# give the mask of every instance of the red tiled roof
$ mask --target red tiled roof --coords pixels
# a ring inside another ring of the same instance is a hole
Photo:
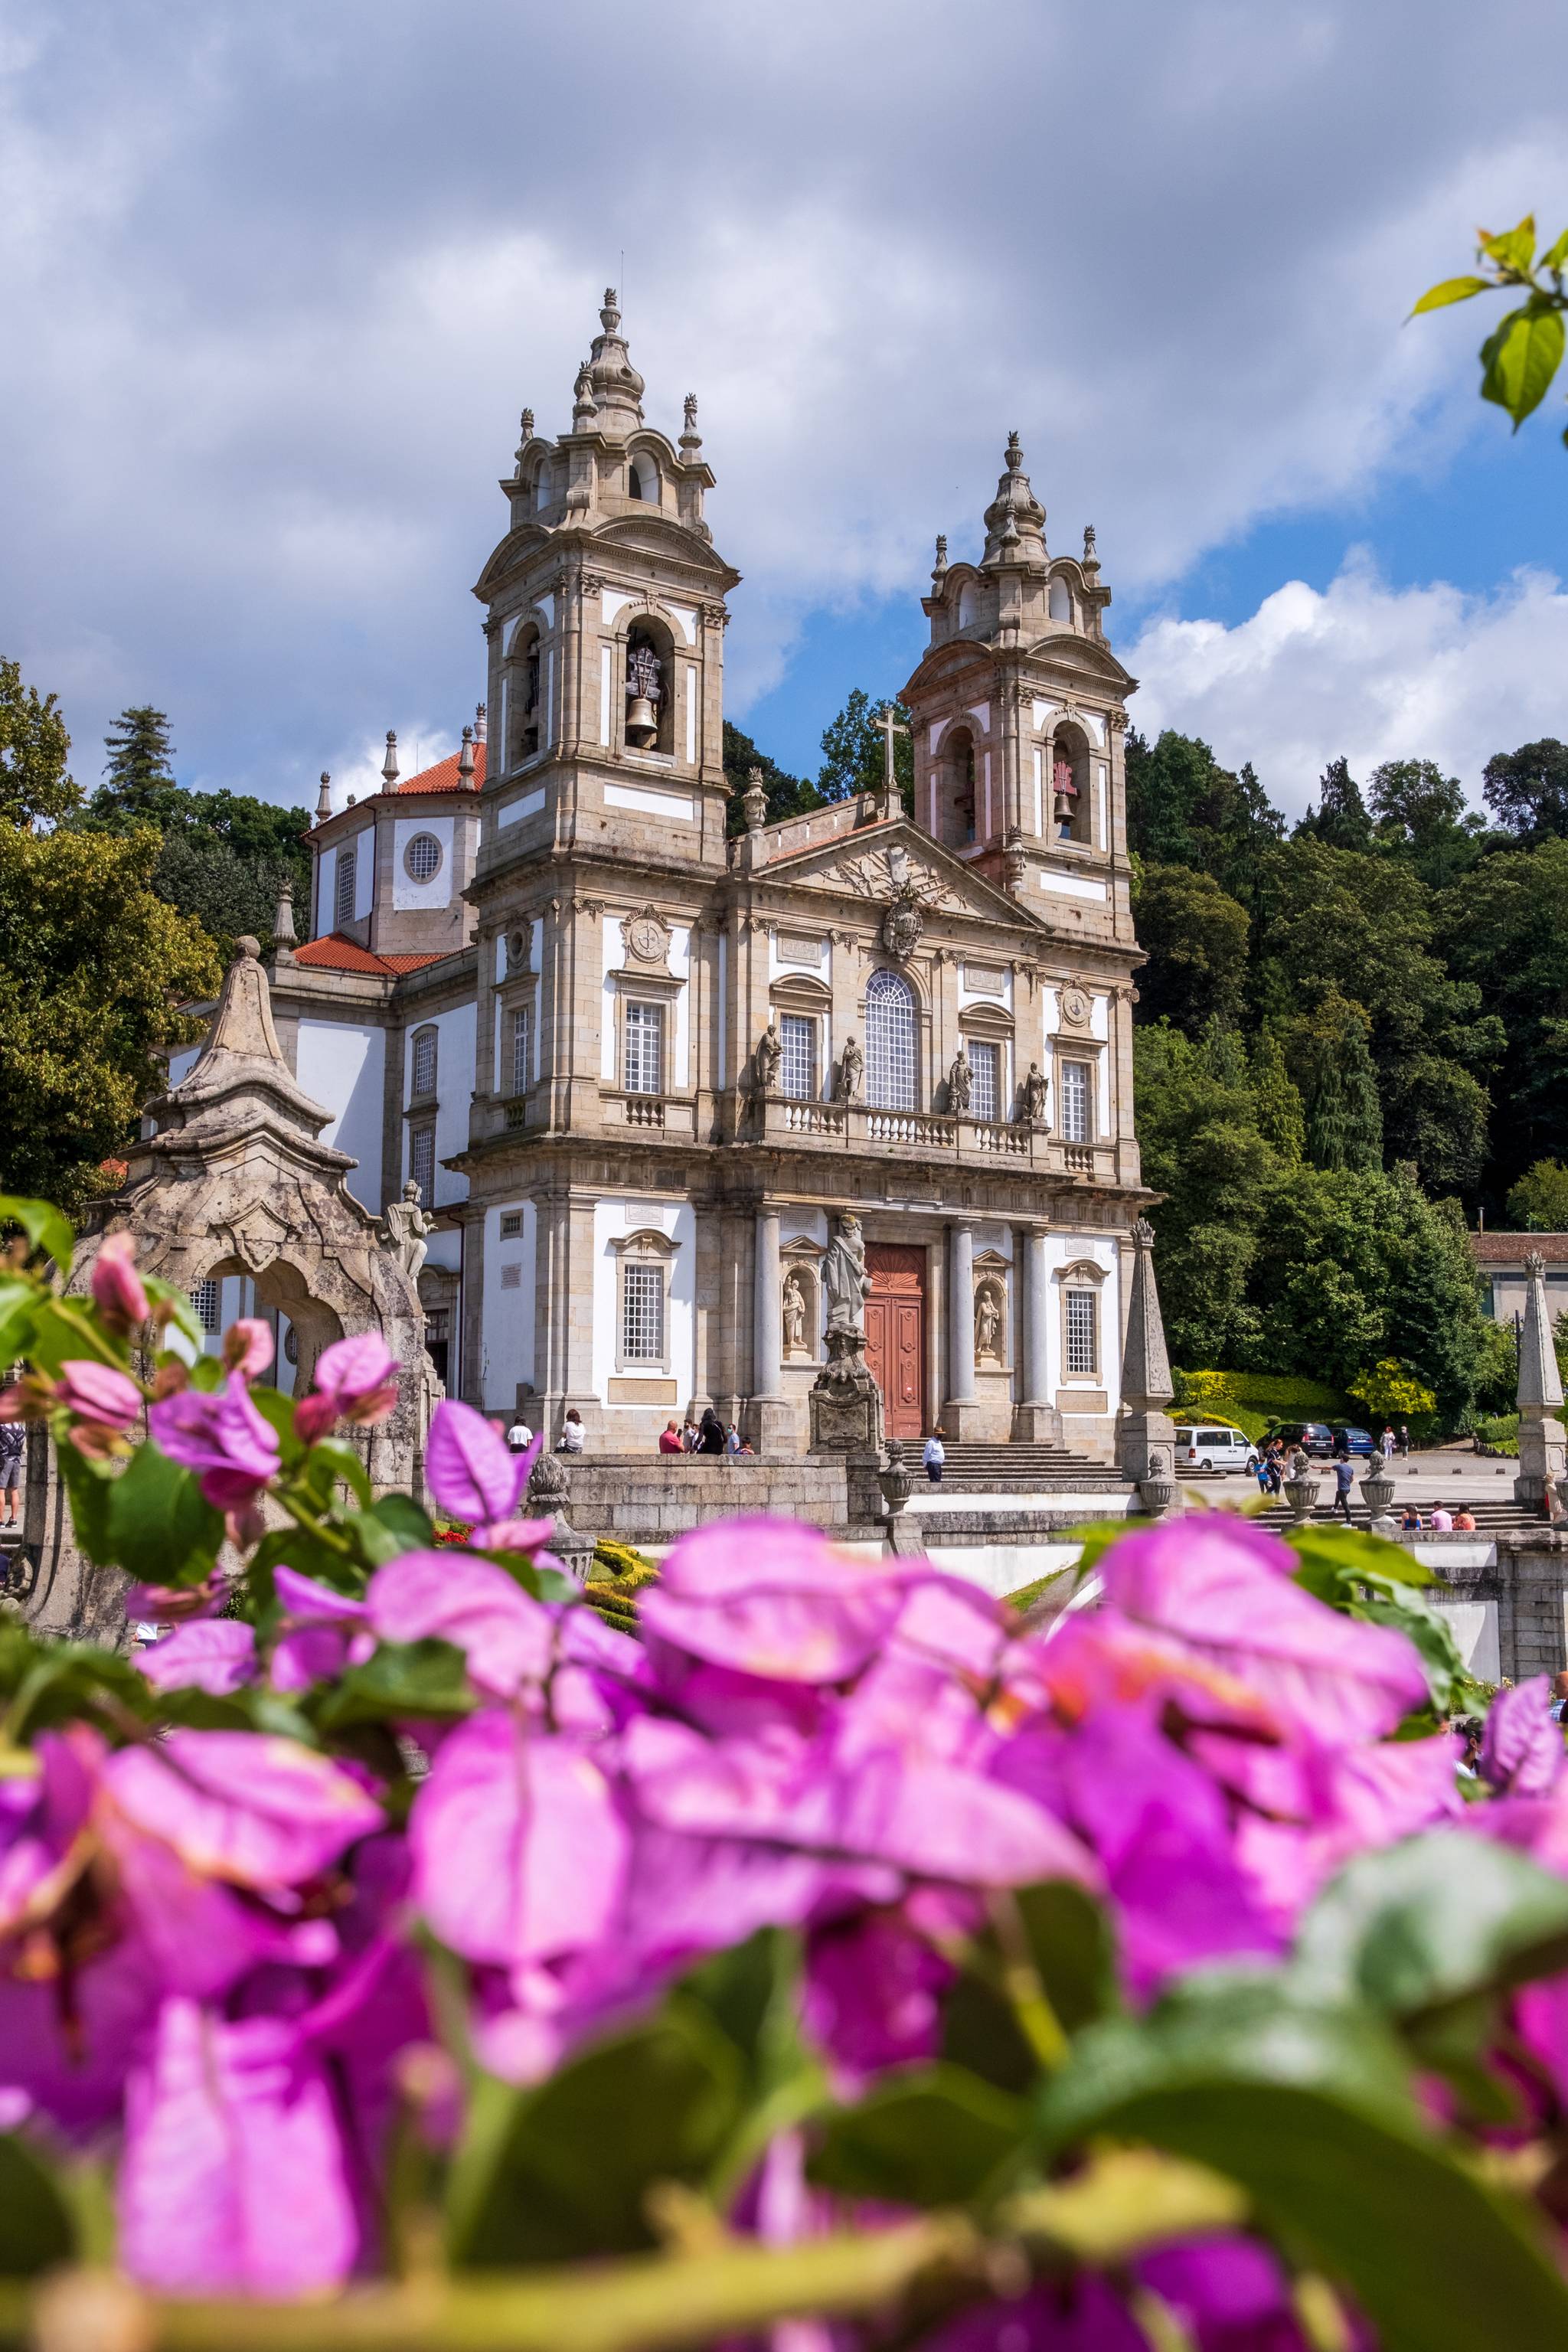
[[[1568,1263],[1568,1233],[1473,1232],[1468,1235],[1472,1255],[1479,1264],[1521,1264],[1527,1253],[1536,1251],[1550,1263]]]
[[[430,768],[399,782],[395,789],[398,793],[480,790],[485,783],[487,768],[487,746],[483,741],[474,744],[474,765],[471,784],[465,782],[458,773],[459,752],[454,752]]]
[[[363,948],[336,931],[310,941],[297,950],[296,961],[304,966],[383,976],[397,976],[443,960],[441,951],[409,954],[381,954]]]

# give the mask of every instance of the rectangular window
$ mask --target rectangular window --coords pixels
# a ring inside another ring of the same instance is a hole
[[[412,1090],[416,1097],[432,1095],[436,1092],[437,1069],[437,1031],[430,1028],[417,1033],[413,1041],[413,1060]]]
[[[433,1127],[426,1126],[411,1130],[409,1148],[409,1175],[419,1185],[424,1204],[428,1207],[432,1201],[435,1173],[435,1131]]]
[[[662,1266],[628,1264],[623,1273],[622,1361],[662,1363],[664,1356],[665,1277]]]
[[[521,1211],[502,1213],[500,1223],[500,1235],[502,1240],[522,1237],[523,1229],[523,1216]]]
[[[204,1331],[210,1334],[218,1333],[221,1324],[220,1286],[216,1279],[206,1279],[197,1283],[192,1295],[195,1311]]]
[[[353,921],[354,916],[357,849],[355,844],[339,847],[336,859],[334,881],[334,921],[336,927],[342,928]]]
[[[531,1079],[531,1005],[525,1003],[514,1008],[511,1016],[511,1093],[519,1096],[527,1090]]]
[[[1093,1376],[1098,1372],[1098,1293],[1089,1288],[1069,1288],[1066,1293],[1066,1369],[1068,1375]]]
[[[995,1043],[972,1043],[967,1046],[972,1074],[972,1116],[978,1120],[995,1124],[999,1118],[1001,1048]]]
[[[784,1014],[780,1024],[781,1060],[779,1087],[784,1095],[801,1099],[814,1099],[817,1092],[816,1065],[816,1020],[812,1015]]]
[[[1060,1128],[1064,1140],[1073,1143],[1091,1142],[1090,1104],[1091,1066],[1082,1062],[1066,1062],[1061,1066]]]
[[[625,1060],[624,1090],[628,1093],[658,1095],[663,1091],[664,1008],[662,1004],[632,1001],[625,1005]]]

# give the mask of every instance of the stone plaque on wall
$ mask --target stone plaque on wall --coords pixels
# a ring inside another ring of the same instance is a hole
[[[809,967],[819,970],[823,960],[824,942],[821,939],[781,933],[776,940],[779,962]]]
[[[965,963],[963,971],[963,987],[969,993],[1002,998],[1005,995],[1006,974],[1000,968]]]
[[[677,1382],[673,1380],[611,1377],[607,1384],[607,1402],[613,1405],[674,1405],[678,1401]]]

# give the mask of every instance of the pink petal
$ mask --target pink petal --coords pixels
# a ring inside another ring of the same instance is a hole
[[[254,1679],[256,1665],[254,1630],[249,1624],[232,1619],[204,1619],[177,1626],[174,1632],[139,1654],[136,1662],[145,1679],[161,1691],[196,1686],[213,1696],[225,1696]]]
[[[1487,1716],[1479,1762],[1481,1776],[1496,1787],[1521,1796],[1538,1796],[1549,1790],[1563,1772],[1565,1758],[1563,1728],[1551,1714],[1551,1685],[1544,1673],[1499,1693]]]
[[[441,1508],[468,1522],[501,1522],[510,1517],[528,1475],[510,1451],[503,1437],[481,1413],[457,1401],[443,1401],[435,1410],[427,1440],[425,1470],[430,1490]]]
[[[133,1825],[169,1843],[192,1869],[260,1891],[292,1886],[328,1869],[351,1843],[384,1825],[380,1805],[339,1765],[289,1738],[258,1733],[181,1729],[169,1733],[157,1748],[128,1748],[109,1759],[102,1776],[114,1805]]]
[[[259,1318],[241,1318],[230,1328],[225,1338],[226,1357],[231,1361],[231,1369],[243,1380],[251,1381],[270,1365],[274,1353],[274,1341],[270,1327]]]
[[[363,1623],[368,1614],[363,1601],[355,1600],[327,1584],[280,1564],[274,1570],[275,1595],[291,1622],[298,1624],[341,1621]]]
[[[396,1384],[398,1362],[379,1332],[368,1332],[342,1339],[325,1349],[317,1361],[314,1377],[316,1388],[326,1394],[353,1398],[370,1392],[390,1382]]]
[[[451,1549],[409,1552],[377,1570],[366,1591],[366,1610],[370,1623],[383,1640],[405,1643],[430,1637],[444,1639],[465,1652],[472,1679],[480,1688],[498,1696],[513,1697],[526,1682],[542,1683],[551,1667],[556,1627],[554,1616],[497,1565]]]
[[[882,1647],[898,1619],[910,1585],[927,1570],[862,1566],[841,1556],[814,1528],[765,1517],[738,1517],[716,1523],[680,1538],[663,1563],[659,1583],[638,1597],[643,1627],[650,1642],[763,1678],[815,1683],[839,1682],[858,1671]]]
[[[138,1385],[124,1373],[93,1360],[74,1360],[62,1362],[57,1381],[57,1398],[68,1410],[114,1429],[129,1429],[140,1419],[143,1399]]]

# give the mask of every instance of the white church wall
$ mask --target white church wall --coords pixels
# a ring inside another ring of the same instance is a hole
[[[432,1206],[439,1207],[467,1200],[469,1189],[468,1176],[444,1168],[443,1160],[465,1150],[468,1140],[471,1101],[477,1082],[477,1005],[471,1001],[415,1024],[405,1036],[403,1100],[405,1110],[412,1103],[414,1039],[433,1025],[437,1031],[435,1171]],[[405,1126],[403,1181],[409,1173],[410,1130]]]
[[[393,904],[395,910],[439,908],[450,904],[453,885],[454,817],[448,815],[396,820],[394,824]],[[443,854],[435,874],[421,883],[407,871],[406,857],[409,845],[418,835],[428,835],[437,841]]]
[[[683,1410],[695,1389],[696,1214],[689,1202],[616,1200],[597,1202],[595,1213],[593,1387],[601,1401],[609,1399],[610,1382],[628,1376],[616,1370],[617,1252],[614,1244],[636,1231],[649,1229],[665,1234],[675,1244],[677,1254],[670,1263],[667,1304],[668,1372],[648,1377],[674,1381],[677,1407],[655,1407],[659,1410]],[[605,1409],[612,1430],[618,1415],[649,1409],[647,1405],[606,1405]]]
[[[1058,1276],[1066,1266],[1087,1261],[1103,1269],[1106,1277],[1100,1286],[1100,1376],[1092,1385],[1093,1392],[1107,1394],[1109,1412],[1114,1414],[1120,1407],[1120,1375],[1121,1347],[1121,1320],[1120,1298],[1120,1255],[1116,1242],[1109,1236],[1086,1236],[1071,1234],[1051,1234],[1046,1242],[1047,1280],[1051,1303],[1047,1329],[1047,1392],[1053,1394],[1066,1387]]]
[[[520,1382],[536,1383],[534,1349],[537,1223],[534,1203],[528,1201],[499,1204],[488,1211],[485,1221],[480,1351],[480,1408],[510,1412]],[[520,1231],[503,1235],[502,1227],[521,1219]]]
[[[347,1177],[347,1189],[363,1206],[378,1214],[383,1202],[382,1161],[385,1037],[381,1028],[347,1023],[328,1023],[301,1018],[299,1026],[295,1075],[304,1093],[333,1112],[321,1140],[353,1156],[359,1164]]]

